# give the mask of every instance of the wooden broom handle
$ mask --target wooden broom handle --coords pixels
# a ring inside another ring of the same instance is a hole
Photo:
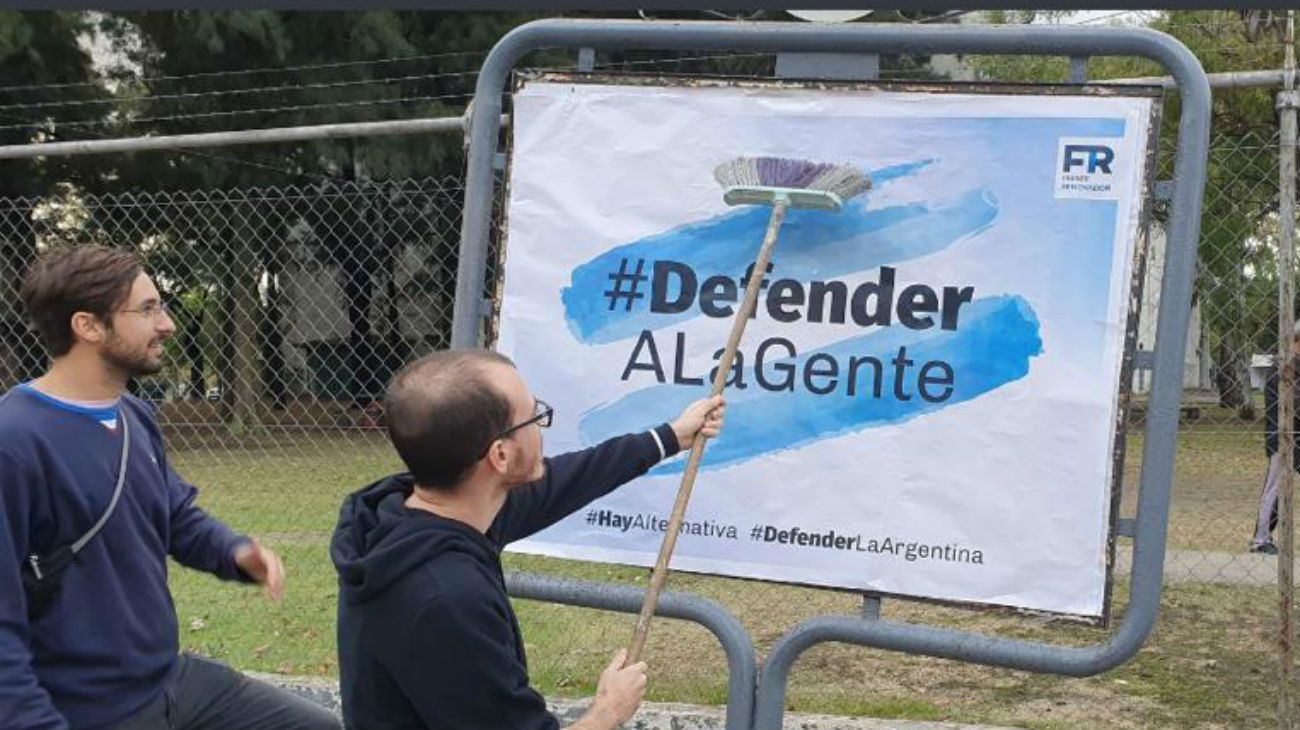
[[[706,439],[698,434],[693,443],[675,502],[652,575],[652,579],[639,615],[631,644],[628,650],[625,666],[638,662],[644,648],[652,618],[667,575],[669,562],[673,552],[705,447]],[[734,320],[729,339],[718,365],[717,373],[712,384],[711,395],[720,395],[724,390],[746,325],[756,306],[757,299],[789,202],[779,197],[774,205],[764,240],[749,276],[743,300]]]

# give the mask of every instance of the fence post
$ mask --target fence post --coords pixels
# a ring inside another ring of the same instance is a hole
[[[1297,96],[1294,86],[1295,57],[1294,10],[1288,11],[1283,89],[1277,96],[1280,132],[1279,151],[1279,256],[1278,437],[1281,478],[1278,509],[1280,542],[1277,567],[1279,596],[1278,615],[1279,676],[1278,681],[1278,727],[1282,730],[1295,730],[1295,706],[1292,686],[1294,674],[1294,631],[1292,622],[1294,599],[1294,471],[1293,467],[1295,374],[1293,365],[1295,252],[1294,247],[1296,175]]]

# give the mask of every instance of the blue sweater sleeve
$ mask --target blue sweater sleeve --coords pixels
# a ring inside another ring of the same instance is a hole
[[[680,450],[676,437],[669,424],[662,424],[651,431],[615,437],[593,447],[547,459],[544,477],[540,481],[512,490],[487,535],[499,545],[504,545],[541,531],[629,481],[643,474],[663,458],[676,454]]]
[[[47,692],[39,684],[33,669],[25,596],[22,588],[20,566],[30,552],[29,538],[30,532],[31,499],[37,485],[29,465],[0,450],[0,727],[15,730],[67,730],[67,722],[55,708]]]
[[[184,481],[168,464],[164,464],[169,492],[171,523],[170,555],[183,565],[214,574],[223,579],[253,582],[237,566],[234,559],[235,550],[242,544],[250,541],[248,537],[239,534],[223,523],[209,515],[194,503],[199,493],[194,486]]]
[[[198,494],[197,488],[185,481],[174,471],[167,457],[161,433],[152,417],[152,409],[141,401],[132,398],[131,403],[148,431],[148,446],[153,449],[167,489],[170,520],[170,536],[168,553],[183,565],[214,574],[223,579],[252,582],[235,564],[234,555],[237,548],[250,540],[209,515],[195,504]]]

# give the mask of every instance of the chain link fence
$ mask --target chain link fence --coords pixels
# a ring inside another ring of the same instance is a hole
[[[1212,138],[1193,308],[1184,360],[1181,427],[1168,541],[1167,576],[1173,582],[1203,581],[1255,585],[1275,584],[1277,577],[1274,561],[1249,553],[1267,464],[1264,445],[1264,387],[1277,350],[1278,285],[1277,270],[1279,136],[1275,129],[1216,135]],[[1151,233],[1151,252],[1140,319],[1139,348],[1152,349],[1164,243],[1158,207]],[[1150,372],[1138,371],[1134,378],[1136,426],[1142,427],[1142,398],[1150,383]],[[1125,498],[1125,514],[1131,514],[1134,494]]]
[[[342,496],[400,467],[385,438],[378,399],[391,374],[406,361],[447,344],[453,303],[463,181],[446,178],[367,182],[326,181],[310,185],[218,191],[148,192],[95,196],[64,188],[40,199],[0,200],[0,388],[36,376],[46,364],[17,307],[17,284],[34,254],[53,245],[94,242],[140,249],[176,323],[162,374],[132,384],[136,395],[156,404],[178,471],[201,487],[205,508],[243,531],[260,536],[283,554],[290,573],[289,597],[278,607],[185,570],[172,573],[184,645],[250,669],[335,676],[333,620],[337,591],[326,548]],[[1276,344],[1278,136],[1267,129],[1213,140],[1196,298],[1185,359],[1183,416],[1171,517],[1165,610],[1152,643],[1131,663],[1095,679],[1062,679],[840,646],[815,647],[797,665],[790,693],[793,710],[1040,727],[1251,727],[1271,725],[1276,566],[1271,556],[1247,553],[1265,470],[1262,387]],[[521,601],[519,608],[536,683],[548,694],[588,694],[607,657],[631,637],[632,618],[588,610]],[[740,617],[763,652],[789,627],[816,614],[860,612],[860,595],[677,573],[668,587],[715,598]],[[725,703],[725,659],[713,640],[699,627],[666,623],[656,628],[646,654],[654,669],[651,699]],[[886,600],[884,617],[1063,643],[1091,644],[1105,639],[1105,630],[1054,620]],[[582,578],[645,584],[647,570],[510,555],[508,567]],[[1133,516],[1149,373],[1139,369],[1133,376],[1134,397],[1120,516]],[[1164,246],[1159,206],[1155,208],[1138,342],[1151,349]],[[1190,709],[1184,699],[1220,682],[1243,683],[1231,702],[1209,714]],[[1127,543],[1121,539],[1115,595],[1120,616],[1126,599]]]
[[[364,436],[381,424],[374,404],[394,369],[417,354],[445,345],[451,318],[462,190],[459,179],[429,179],[371,183],[325,182],[317,185],[239,190],[82,196],[70,191],[47,198],[0,201],[0,236],[6,241],[5,278],[13,288],[35,252],[55,245],[89,243],[135,248],[142,253],[177,326],[162,374],[133,384],[136,395],[158,404],[174,449],[215,453],[237,446],[297,443],[314,439]],[[11,290],[0,311],[10,328],[0,372],[8,382],[40,372],[45,362],[34,340],[24,332]]]

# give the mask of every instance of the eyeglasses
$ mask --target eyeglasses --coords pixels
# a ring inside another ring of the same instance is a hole
[[[531,417],[520,423],[505,429],[492,438],[484,449],[483,455],[487,454],[493,443],[506,437],[519,430],[535,423],[541,428],[548,428],[552,424],[554,413],[553,407],[539,399],[535,399],[534,413]]]
[[[156,320],[170,315],[171,311],[169,306],[161,302],[152,302],[139,308],[133,309],[124,309],[118,310],[119,312],[140,314],[148,318]]]
[[[504,438],[510,434],[531,424],[536,423],[542,428],[547,428],[551,425],[553,418],[554,410],[550,405],[539,399],[535,399],[534,414],[528,419],[516,425],[501,431],[493,440],[498,440]]]

